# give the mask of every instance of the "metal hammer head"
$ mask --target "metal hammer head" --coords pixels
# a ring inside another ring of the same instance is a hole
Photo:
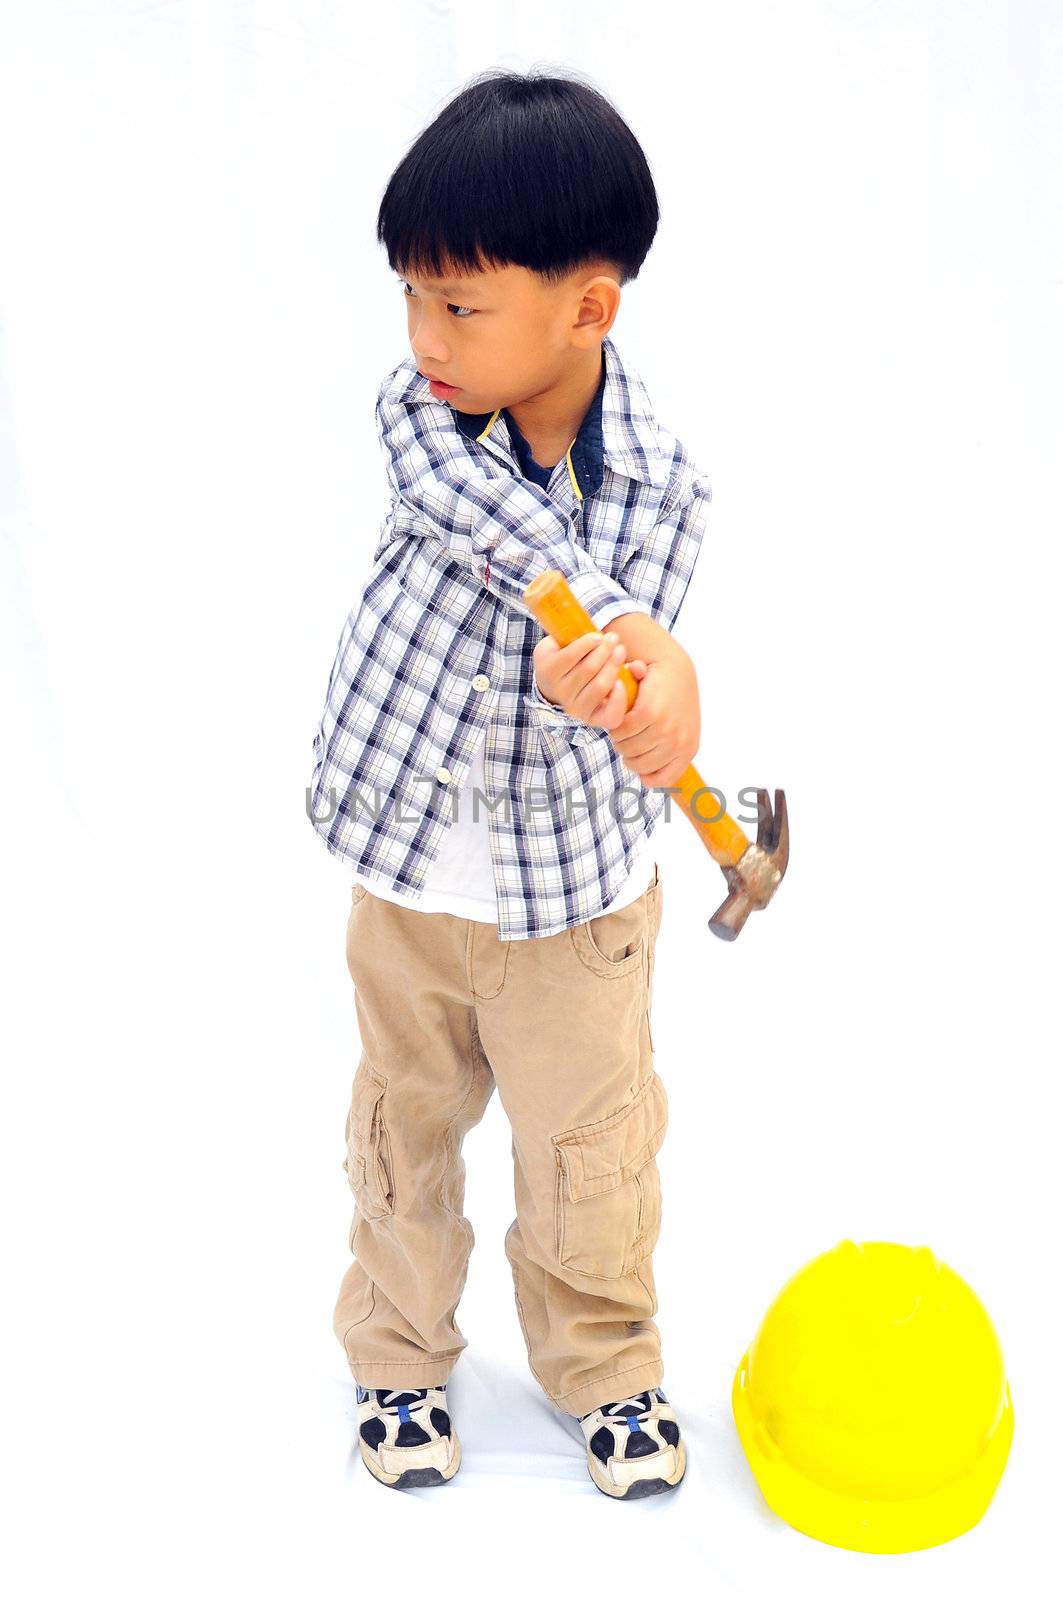
[[[766,789],[757,789],[758,811],[758,831],[756,843],[751,843],[735,865],[723,868],[730,892],[709,923],[709,928],[721,939],[732,941],[738,936],[751,911],[761,909],[768,904],[786,871],[788,862],[789,840],[787,809],[783,790],[775,789],[774,812]]]

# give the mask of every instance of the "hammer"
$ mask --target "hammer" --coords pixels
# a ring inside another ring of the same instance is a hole
[[[751,911],[766,907],[785,873],[788,863],[789,835],[785,793],[777,787],[773,808],[766,789],[758,788],[758,834],[754,844],[725,810],[708,819],[697,809],[698,796],[711,792],[691,763],[678,780],[678,797],[681,807],[696,828],[708,852],[722,869],[730,891],[707,925],[722,940],[733,941],[741,931]],[[523,592],[524,603],[561,648],[587,632],[597,631],[590,615],[574,596],[562,572],[550,568],[535,577]],[[638,684],[626,666],[620,666],[619,679],[625,687],[629,710],[637,696]]]

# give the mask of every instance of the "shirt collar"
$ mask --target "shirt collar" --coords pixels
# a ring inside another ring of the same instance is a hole
[[[581,494],[591,493],[601,485],[604,464],[613,471],[663,490],[669,481],[673,455],[662,446],[646,387],[637,373],[624,367],[615,343],[608,336],[602,341],[603,371],[599,387],[571,446],[573,467]],[[475,415],[458,411],[432,396],[428,381],[418,372],[415,360],[409,356],[400,366],[398,376],[407,378],[394,397],[407,405],[424,404],[440,407],[450,413],[461,432],[472,439],[487,436],[500,443],[504,434],[509,455],[520,468],[502,409]]]

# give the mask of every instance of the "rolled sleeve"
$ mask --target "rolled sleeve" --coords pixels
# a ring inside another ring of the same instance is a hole
[[[624,586],[602,572],[576,539],[572,513],[558,506],[538,484],[521,478],[498,464],[474,459],[455,425],[440,426],[428,407],[411,408],[391,396],[386,381],[377,398],[376,417],[391,492],[418,515],[421,535],[433,538],[505,604],[527,616],[532,615],[523,593],[534,578],[551,569],[561,571],[594,620],[609,605],[609,616],[632,606]]]
[[[625,587],[596,568],[589,570],[580,571],[575,577],[566,579],[574,596],[590,615],[596,629],[600,631],[616,616],[638,611],[652,616],[651,607],[644,601],[632,596]]]

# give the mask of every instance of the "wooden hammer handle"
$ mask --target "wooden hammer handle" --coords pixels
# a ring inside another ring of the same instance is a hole
[[[750,845],[750,840],[740,826],[725,812],[716,817],[719,802],[691,763],[679,779],[677,799],[685,813],[696,828],[712,858],[722,867],[735,866]],[[599,632],[590,616],[574,595],[563,573],[556,569],[549,569],[532,580],[523,592],[524,601],[548,634],[562,647],[588,632]],[[625,688],[628,710],[637,698],[638,684],[626,665],[621,665],[618,676]]]

